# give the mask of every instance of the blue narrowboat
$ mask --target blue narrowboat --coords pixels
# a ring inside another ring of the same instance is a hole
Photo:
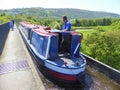
[[[70,34],[70,40],[69,40],[65,43],[68,43],[68,49],[70,50],[64,50],[64,52],[63,52],[61,44],[62,38],[62,33],[68,33],[66,32],[62,32],[61,30],[53,29],[46,27],[38,25],[35,25],[28,22],[20,22],[19,26],[19,30],[26,44],[27,45],[34,56],[35,57],[38,64],[42,69],[41,69],[42,71],[40,72],[45,72],[45,74],[53,78],[58,81],[62,82],[73,83],[73,82],[80,81],[84,80],[86,65],[86,60],[82,55],[80,52],[80,45],[82,37],[82,35],[76,32],[69,32]]]

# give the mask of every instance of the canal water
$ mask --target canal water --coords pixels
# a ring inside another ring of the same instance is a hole
[[[74,85],[65,85],[61,83],[58,84],[54,83],[48,79],[39,71],[39,74],[41,78],[46,89],[47,90],[120,90],[120,85],[113,80],[109,78],[105,75],[97,70],[93,68],[88,65],[87,66],[86,71],[85,82],[81,83],[78,83]]]

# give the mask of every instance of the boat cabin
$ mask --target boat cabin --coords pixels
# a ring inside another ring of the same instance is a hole
[[[63,32],[60,30],[56,30],[48,28],[41,26],[36,26],[32,24],[30,24],[20,23],[20,27],[22,31],[26,37],[26,38],[29,42],[31,46],[32,46],[36,53],[40,55],[44,59],[48,59],[52,60],[56,59],[59,55],[59,54],[63,53],[61,54],[67,53],[67,55],[69,54],[71,56],[78,57],[80,56],[79,51],[80,53],[80,41],[82,37],[82,36],[75,32]],[[69,39],[64,41],[65,42],[62,42],[62,33],[69,33],[68,38],[69,36]],[[63,48],[64,46],[64,44],[62,43],[66,43],[67,47],[68,48]]]

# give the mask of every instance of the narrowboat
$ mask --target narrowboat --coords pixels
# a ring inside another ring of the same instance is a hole
[[[80,48],[81,42],[80,42],[82,38],[82,34],[80,34],[76,32],[62,32],[61,30],[53,29],[44,26],[36,25],[32,24],[28,22],[20,22],[19,25],[19,31],[21,34],[25,43],[30,51],[34,57],[35,57],[38,64],[42,69],[41,70],[42,74],[44,72],[45,74],[54,79],[61,82],[69,83],[73,83],[77,81],[78,81],[82,82],[84,79],[86,67],[86,60],[82,55],[80,52]],[[67,49],[70,49],[68,50],[62,50],[61,42],[62,40],[62,33],[69,33],[70,39],[65,43],[68,43]]]

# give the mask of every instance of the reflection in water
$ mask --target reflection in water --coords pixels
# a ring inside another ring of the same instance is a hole
[[[85,82],[79,83],[72,85],[66,85],[61,83],[57,83],[49,80],[45,77],[39,72],[41,78],[43,82],[46,89],[47,90],[120,90],[120,85],[116,83],[114,83],[116,82],[110,79],[102,73],[101,73],[94,69],[89,66],[87,66],[85,80]]]

